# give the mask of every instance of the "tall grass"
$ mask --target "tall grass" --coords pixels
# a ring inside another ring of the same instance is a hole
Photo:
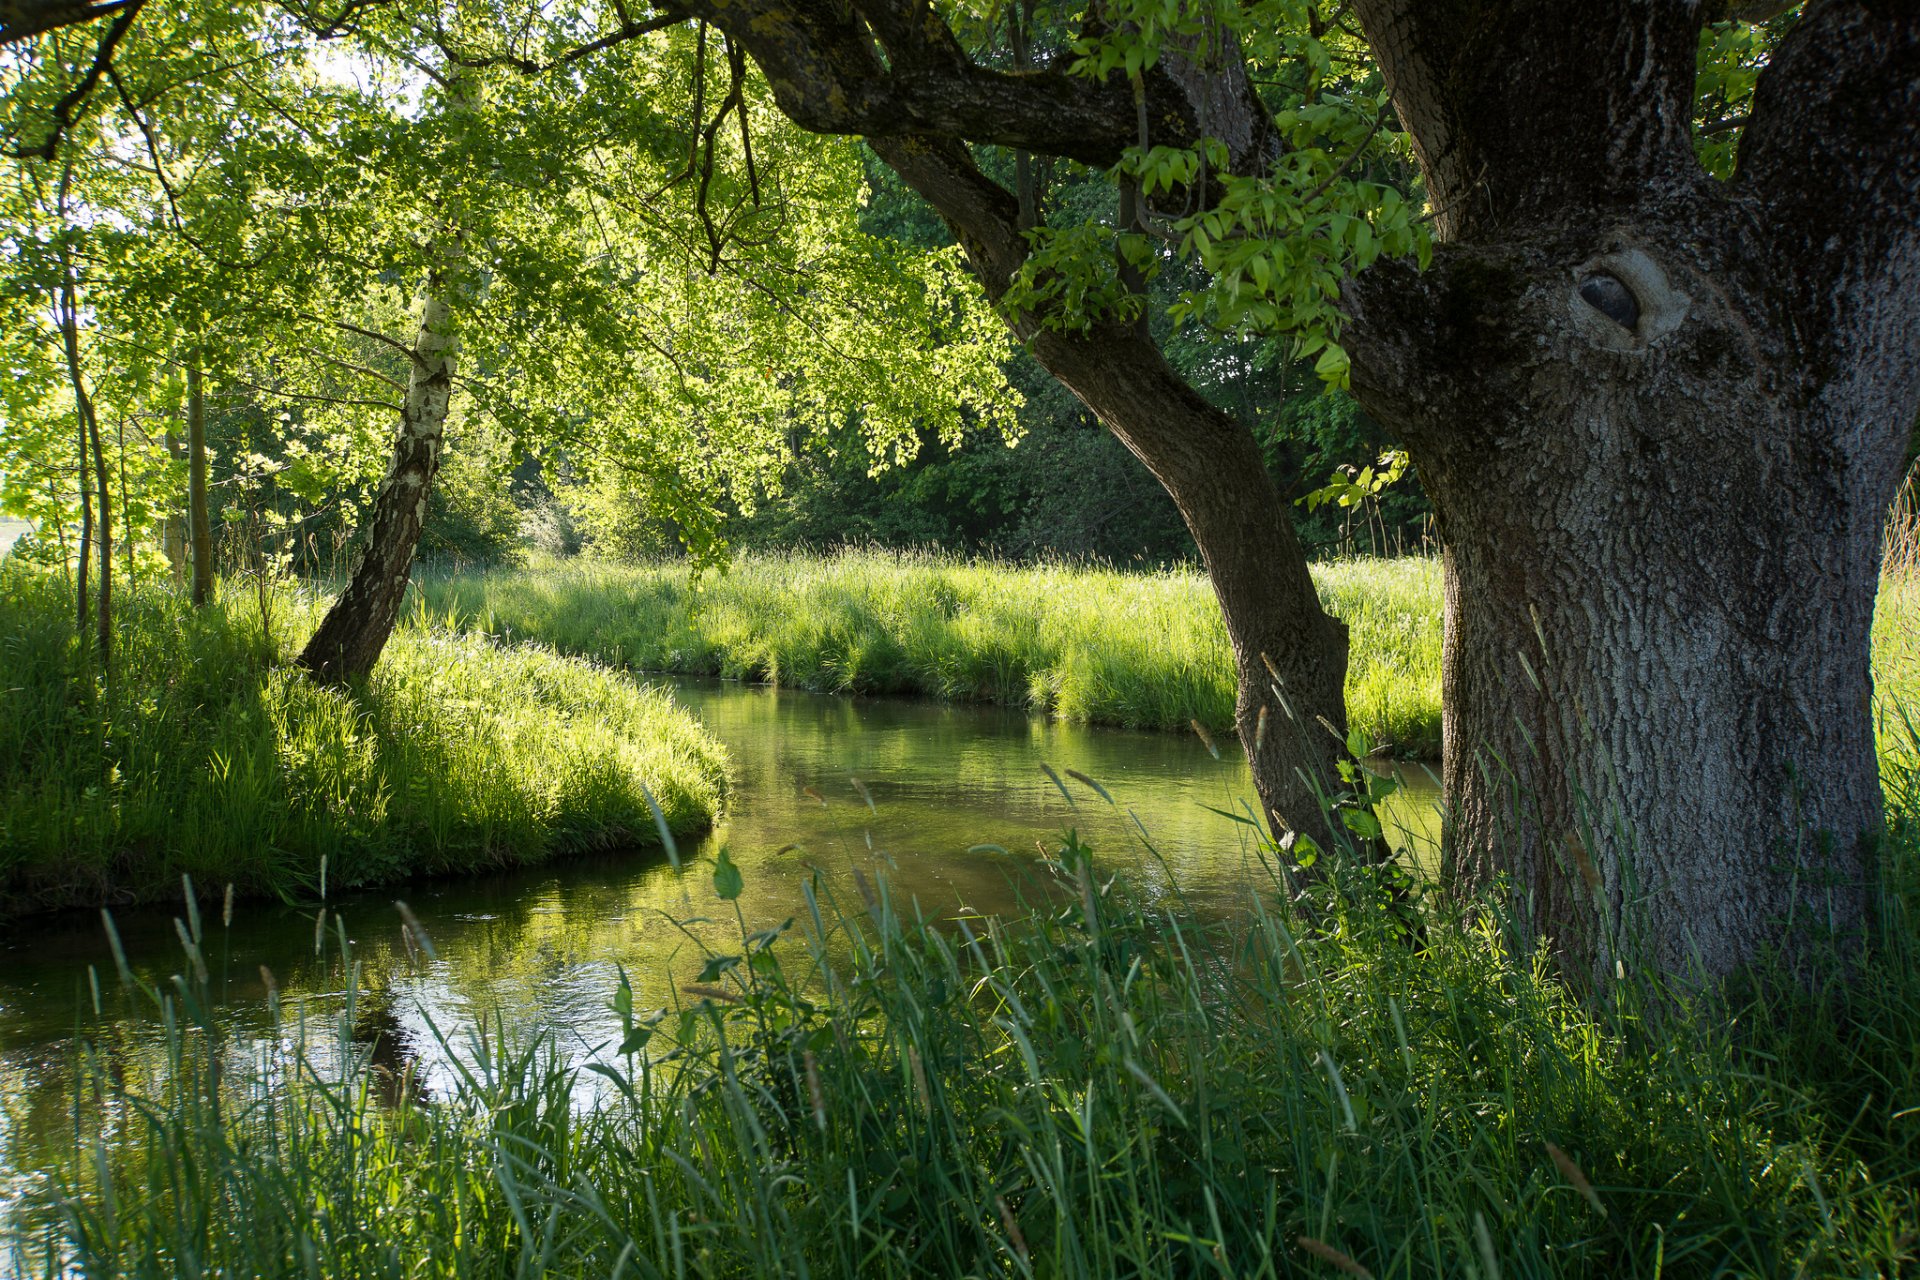
[[[628,566],[586,561],[551,562],[533,569],[450,575],[421,581],[428,608],[497,636],[531,637],[562,650],[649,670],[767,680],[820,691],[913,694],[1014,705],[1076,721],[1181,730],[1195,719],[1220,732],[1234,724],[1235,680],[1230,650],[1207,578],[1189,568],[1139,574],[1086,565],[1015,566],[925,554],[862,550],[827,556],[744,556],[728,572],[691,582],[683,564]],[[1440,583],[1433,561],[1408,559],[1342,562],[1315,569],[1323,598],[1353,628],[1348,697],[1352,724],[1383,749],[1410,756],[1437,756],[1439,747]]]
[[[1379,887],[1363,877],[1326,887],[1309,917],[1268,879],[1241,919],[1217,928],[1148,906],[1096,875],[1070,836],[1054,854],[1055,904],[1009,919],[926,920],[879,888],[846,905],[811,888],[799,927],[785,938],[749,933],[694,986],[663,993],[608,980],[622,1035],[586,1073],[565,1068],[546,1042],[510,1043],[497,1025],[435,1029],[453,1077],[435,1098],[380,1082],[344,1011],[332,1043],[312,1044],[276,1005],[268,1032],[242,1047],[215,1031],[189,964],[173,990],[124,990],[163,1019],[170,1052],[151,1078],[123,1068],[107,1042],[86,1046],[71,1135],[44,1153],[53,1181],[16,1240],[18,1274],[111,1276],[1020,1277],[1494,1277],[1893,1276],[1915,1266],[1920,1229],[1920,834],[1911,777],[1901,786],[1877,942],[1845,991],[1695,999],[1629,982],[1598,1009],[1574,1002],[1546,966],[1507,945],[1496,901],[1431,906],[1422,946],[1412,946]],[[723,914],[739,883],[719,865],[698,905]],[[343,931],[341,985],[357,985]]]
[[[1231,655],[1214,597],[1204,575],[1187,568],[1140,574],[1084,565],[1015,566],[925,554],[862,550],[827,556],[744,556],[726,573],[691,581],[683,564],[621,565],[581,560],[548,562],[535,568],[437,576],[420,583],[429,608],[445,618],[502,637],[529,637],[568,652],[646,670],[767,680],[820,691],[912,694],[1013,705],[1067,719],[1140,728],[1183,729],[1195,718],[1217,733],[1232,727],[1235,685]],[[1385,753],[1429,759],[1439,756],[1442,583],[1436,560],[1354,559],[1314,567],[1323,602],[1352,629],[1347,698],[1350,724]],[[1920,702],[1920,576],[1907,560],[1889,561],[1875,627],[1876,665],[1886,705]],[[1920,534],[1896,524],[1890,544],[1920,547]]]
[[[323,858],[333,886],[370,884],[416,874],[535,862],[566,852],[659,840],[645,791],[655,796],[670,827],[682,832],[710,823],[723,800],[725,751],[667,696],[584,660],[411,625],[397,632],[372,680],[350,690],[318,688],[289,669],[291,651],[314,622],[318,601],[288,593],[236,592],[197,612],[168,590],[150,587],[117,594],[119,644],[109,684],[77,641],[60,580],[25,567],[0,567],[0,908],[140,899],[171,892],[183,871],[214,890],[231,881],[242,892],[291,894],[318,885]]]

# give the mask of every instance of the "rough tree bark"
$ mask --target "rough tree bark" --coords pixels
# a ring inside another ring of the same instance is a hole
[[[1442,244],[1425,277],[1399,267],[1366,274],[1349,289],[1354,388],[1371,413],[1402,434],[1436,507],[1446,551],[1445,764],[1450,869],[1471,890],[1508,876],[1516,916],[1600,983],[1642,956],[1670,974],[1718,978],[1773,952],[1809,967],[1856,944],[1867,921],[1882,810],[1870,713],[1869,637],[1884,526],[1920,390],[1920,8],[1849,0],[1812,5],[1765,72],[1733,182],[1715,183],[1695,162],[1688,134],[1699,7],[1662,0],[1576,7],[1545,0],[1354,0],[1434,195]]]
[[[404,598],[439,459],[457,352],[451,304],[452,274],[458,263],[432,268],[423,291],[420,321],[410,353],[411,368],[389,468],[376,496],[366,549],[349,581],[300,655],[299,662],[317,680],[333,684],[370,674],[390,636]]]

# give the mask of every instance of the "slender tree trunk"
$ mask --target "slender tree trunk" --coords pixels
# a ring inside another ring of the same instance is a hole
[[[104,667],[110,663],[112,631],[112,530],[109,474],[93,402],[86,387],[78,340],[77,289],[69,255],[63,249],[60,318],[64,351],[80,429],[83,515],[80,624],[85,630],[88,610],[85,599],[86,560],[88,543],[97,544],[98,562],[97,608],[94,612],[96,647]],[[86,468],[93,467],[93,492],[98,517],[96,526],[86,502]]]
[[[184,511],[175,508],[165,519],[162,530],[162,549],[170,567],[172,582],[176,590],[186,583],[188,568],[188,550],[187,519]],[[164,445],[169,459],[176,462],[185,458],[185,446],[177,433],[171,428],[164,433]]]
[[[187,522],[192,551],[192,603],[202,607],[212,599],[215,588],[215,570],[207,488],[207,455],[202,371],[199,352],[194,353],[187,370],[188,465],[189,469]]]
[[[352,577],[301,654],[299,663],[323,682],[338,682],[370,673],[390,635],[406,591],[433,480],[437,471],[455,364],[456,343],[452,333],[451,276],[458,263],[431,271],[424,291],[420,323],[412,351],[412,367],[389,470],[376,496],[366,549]]]
[[[77,634],[84,637],[89,628],[91,613],[91,594],[90,575],[93,534],[93,509],[88,460],[88,443],[84,424],[76,413],[76,464],[81,515],[81,527],[78,543],[78,561],[75,581],[77,606],[76,621]]]

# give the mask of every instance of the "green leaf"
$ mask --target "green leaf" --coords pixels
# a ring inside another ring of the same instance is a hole
[[[697,977],[696,983],[710,983],[723,975],[741,962],[742,957],[737,955],[724,955],[710,958]]]
[[[739,897],[743,888],[743,878],[736,865],[732,861],[728,850],[724,845],[719,851],[713,876],[713,886],[716,893],[722,900],[732,901]]]
[[[1382,837],[1383,829],[1376,816],[1367,810],[1341,810],[1342,821],[1349,830],[1365,840],[1376,840]]]

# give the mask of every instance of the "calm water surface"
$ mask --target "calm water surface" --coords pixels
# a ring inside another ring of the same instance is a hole
[[[1251,814],[1252,787],[1238,746],[1223,743],[1218,760],[1195,737],[1064,725],[998,709],[832,697],[715,682],[682,681],[672,687],[732,751],[735,781],[728,818],[706,839],[682,848],[684,870],[676,874],[659,851],[340,897],[320,922],[317,908],[242,902],[224,927],[216,904],[206,913],[207,956],[223,1020],[237,1045],[270,1034],[261,966],[271,969],[296,1024],[330,1025],[346,1006],[338,937],[342,928],[361,967],[353,1033],[390,1057],[411,1059],[431,1091],[478,1015],[498,1011],[511,1034],[550,1032],[562,1052],[582,1063],[601,1053],[618,1025],[607,1004],[621,966],[633,981],[637,1009],[673,1003],[675,989],[693,980],[709,954],[739,951],[740,934],[805,914],[801,885],[818,867],[831,894],[857,904],[856,871],[884,885],[900,908],[936,917],[1007,911],[1039,891],[1039,849],[1074,828],[1105,873],[1119,872],[1149,897],[1179,897],[1198,912],[1231,911],[1251,885],[1268,883],[1244,824],[1225,814]],[[11,924],[0,942],[0,1218],[31,1179],[32,1143],[70,1128],[71,1042],[77,1028],[96,1029],[87,967],[96,968],[110,1018],[123,1003],[98,914],[74,913]],[[148,983],[163,983],[184,965],[171,908],[116,913],[133,969]],[[1414,765],[1388,817],[1414,840],[1430,841],[1437,824],[1432,776]],[[393,898],[406,899],[437,947],[434,962],[407,954]],[[744,875],[745,890],[733,905],[715,898],[711,859],[723,844]],[[159,1028],[128,1017],[113,1028],[122,1053],[158,1057]],[[1065,775],[1072,768],[1102,783],[1115,804]],[[1041,769],[1052,765],[1075,796],[1072,806]],[[328,946],[316,949],[316,924],[323,924]]]

